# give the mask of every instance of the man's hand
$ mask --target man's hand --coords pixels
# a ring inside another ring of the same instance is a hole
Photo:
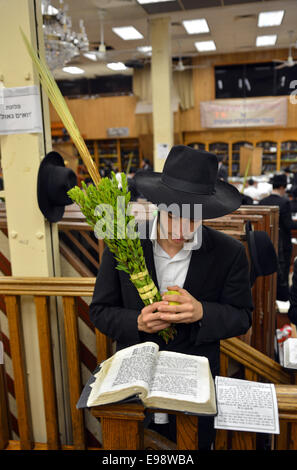
[[[143,331],[147,333],[155,333],[160,331],[170,326],[170,322],[160,319],[160,314],[157,309],[162,305],[169,304],[165,301],[159,301],[147,306],[142,309],[137,321],[138,321],[138,330]]]
[[[179,305],[167,305],[161,302],[158,308],[160,321],[161,320],[171,323],[191,323],[196,322],[202,319],[203,315],[203,308],[201,303],[196,299],[187,291],[177,286],[168,286],[168,290],[173,290],[178,291],[181,295],[162,295],[163,300],[170,302],[170,301],[179,303]]]

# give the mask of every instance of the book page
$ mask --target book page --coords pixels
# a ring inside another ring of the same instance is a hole
[[[187,400],[195,402],[203,402],[209,400],[209,364],[207,359],[203,357],[182,354],[166,351],[160,351],[159,358],[156,367],[153,381],[150,387],[149,397],[163,397],[182,400]]]
[[[102,364],[102,368],[95,376],[96,380],[92,385],[92,389],[88,401],[88,406],[94,405],[98,401],[97,399],[104,394],[109,395],[127,388],[134,387],[137,394],[136,387],[140,386],[147,389],[148,385],[151,380],[152,372],[156,361],[158,349],[158,345],[151,342],[147,342],[141,344],[129,347],[119,351],[111,358],[106,361]]]
[[[279,425],[277,399],[274,384],[256,382],[217,376],[215,380],[217,395],[218,414],[215,418],[215,429],[224,429],[275,434],[279,434]]]

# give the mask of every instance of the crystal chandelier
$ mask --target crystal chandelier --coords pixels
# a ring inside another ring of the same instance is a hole
[[[42,6],[43,27],[46,59],[49,67],[52,71],[58,68],[62,68],[67,63],[82,52],[87,52],[89,49],[89,42],[82,19],[79,23],[80,32],[78,33],[72,31],[72,23],[71,18],[67,15],[68,7],[63,0],[60,0],[61,8],[57,9],[50,4],[50,0],[42,0],[41,6]]]

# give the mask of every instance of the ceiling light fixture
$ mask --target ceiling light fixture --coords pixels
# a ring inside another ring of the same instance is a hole
[[[208,33],[210,30],[207,22],[206,19],[196,19],[194,20],[186,20],[182,22],[184,27],[186,30],[188,34],[195,34]]]
[[[116,27],[112,28],[113,32],[119,36],[124,40],[132,40],[141,39],[144,37],[143,36],[137,29],[132,26],[127,26],[123,27]]]
[[[126,70],[127,68],[124,63],[120,62],[114,62],[110,63],[106,64],[106,65],[109,69],[117,71],[122,70]]]
[[[89,43],[84,24],[82,19],[79,23],[80,31],[78,34],[72,30],[72,19],[67,15],[68,6],[64,4],[64,0],[59,0],[60,8],[58,9],[51,5],[51,0],[42,0],[41,5],[41,9],[43,21],[43,29],[46,61],[51,71],[64,66],[71,60],[82,52],[87,52],[89,49]]]
[[[136,1],[140,4],[146,4],[159,3],[171,1],[173,0],[138,0]]]
[[[152,46],[141,46],[137,47],[137,49],[139,52],[146,53],[151,53],[152,51]]]
[[[67,73],[74,74],[82,74],[86,72],[82,69],[78,67],[72,66],[66,66],[68,67],[63,67],[63,69],[62,70]]]
[[[273,35],[269,35],[257,36],[256,41],[256,46],[259,47],[275,45],[277,39],[277,35],[275,34]]]
[[[93,61],[96,61],[97,59],[97,57],[95,53],[89,52],[87,52],[83,54],[84,56],[85,57]]]
[[[258,16],[258,27],[264,27],[279,26],[282,22],[284,14],[284,10],[279,10],[281,11],[260,12]]]
[[[198,51],[200,52],[211,51],[216,50],[216,46],[214,41],[212,40],[208,40],[210,41],[203,41],[195,42],[195,46]]]

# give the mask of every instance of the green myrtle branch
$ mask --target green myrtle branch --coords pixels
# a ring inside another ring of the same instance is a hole
[[[111,178],[102,178],[99,184],[96,186],[92,184],[88,186],[82,181],[82,189],[76,186],[67,192],[69,196],[80,208],[88,224],[92,227],[97,238],[103,238],[105,243],[113,254],[117,262],[116,269],[124,271],[130,275],[138,274],[147,271],[147,269],[142,247],[136,228],[136,224],[134,216],[129,214],[130,193],[128,190],[128,185],[126,175],[122,174],[121,189],[114,173],[113,172]],[[131,281],[137,289],[144,287],[151,284],[155,286],[150,275],[146,274],[142,279],[131,279]],[[176,332],[175,328],[171,326],[159,332],[159,335],[164,339],[167,344],[170,339],[173,339]],[[144,305],[149,305],[150,303],[162,300],[161,294],[158,291],[153,298],[143,300]]]

